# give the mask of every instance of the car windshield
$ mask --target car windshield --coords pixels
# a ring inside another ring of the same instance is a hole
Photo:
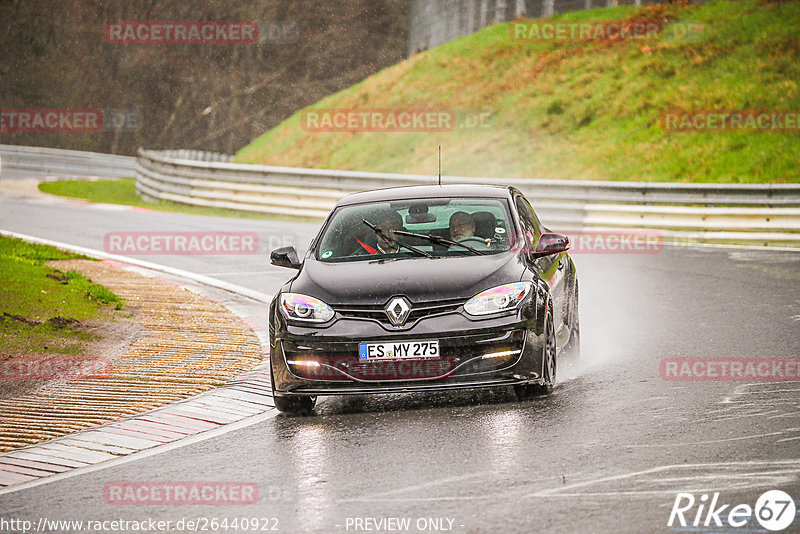
[[[388,201],[340,207],[335,212],[323,232],[316,250],[316,259],[323,261],[353,261],[390,258],[459,256],[492,254],[507,251],[513,246],[513,226],[506,201],[497,199],[453,198]]]

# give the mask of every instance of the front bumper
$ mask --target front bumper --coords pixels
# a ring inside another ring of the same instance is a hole
[[[338,320],[328,328],[316,328],[289,324],[280,321],[270,355],[276,395],[335,395],[389,393],[491,387],[542,382],[542,351],[543,335],[534,319],[523,319],[519,313],[481,320],[471,320],[459,312],[420,321],[410,329],[391,331],[373,321],[349,319]],[[359,360],[359,343],[428,340],[438,339],[441,353],[438,358],[365,362]]]

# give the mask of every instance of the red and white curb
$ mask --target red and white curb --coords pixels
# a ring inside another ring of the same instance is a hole
[[[18,490],[83,472],[90,468],[97,469],[169,450],[261,422],[276,415],[271,395],[268,355],[253,369],[239,376],[226,385],[185,400],[140,414],[51,440],[22,448],[0,455],[0,494]],[[225,290],[229,294],[221,296],[194,284],[191,289],[221,304],[253,328],[263,347],[269,347],[266,306],[271,296],[210,278],[168,267],[11,232],[0,231],[3,234],[92,256],[147,275],[170,275],[177,278],[165,281],[184,284],[188,280],[213,288]]]
[[[74,469],[96,464],[186,438],[261,414],[273,409],[269,377],[268,362],[264,362],[251,371],[239,377],[229,384],[187,400],[135,416],[38,444],[19,449],[0,455],[0,486],[9,486],[34,480]]]

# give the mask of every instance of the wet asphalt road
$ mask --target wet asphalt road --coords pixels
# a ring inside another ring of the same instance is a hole
[[[683,247],[650,254],[575,254],[580,277],[583,358],[577,369],[560,371],[561,383],[551,397],[520,403],[507,390],[322,399],[313,417],[275,417],[258,424],[160,454],[0,496],[0,518],[98,520],[171,520],[170,532],[181,518],[277,518],[278,532],[669,532],[668,519],[678,492],[718,494],[720,503],[753,505],[764,490],[779,489],[800,500],[800,382],[677,382],[661,380],[658,367],[662,357],[797,357],[800,353],[800,253]],[[257,231],[264,249],[290,242],[307,244],[315,225],[215,218],[91,207],[87,205],[3,197],[0,201],[0,228],[100,249],[106,231],[163,230]],[[119,506],[104,502],[104,485],[121,481],[183,481],[188,480],[253,482],[259,486],[259,501],[254,505],[180,506]],[[270,293],[292,273],[267,266],[265,250],[255,256],[145,256],[148,261],[167,264]],[[409,519],[408,529],[393,522],[379,525],[401,528],[377,530],[375,520]],[[751,532],[761,528],[753,519],[746,527],[698,531]],[[687,521],[693,521],[698,506],[686,512]],[[797,519],[785,532],[800,532]]]

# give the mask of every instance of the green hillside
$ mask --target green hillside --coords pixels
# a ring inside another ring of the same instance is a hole
[[[711,110],[800,110],[800,2],[714,1],[701,5],[666,4],[638,10],[627,6],[571,13],[534,24],[584,22],[595,28],[604,21],[667,20],[663,31],[647,39],[573,39],[519,38],[514,23],[499,24],[413,57],[317,103],[305,110],[354,109],[358,110],[403,109],[451,110],[457,118],[456,126],[448,131],[408,132],[310,131],[301,111],[246,146],[236,155],[239,162],[306,167],[435,174],[438,143],[443,146],[445,175],[696,182],[800,182],[800,133],[793,131],[668,131],[661,123],[662,113],[673,108],[692,112]],[[463,121],[482,116],[484,123],[469,127]]]

